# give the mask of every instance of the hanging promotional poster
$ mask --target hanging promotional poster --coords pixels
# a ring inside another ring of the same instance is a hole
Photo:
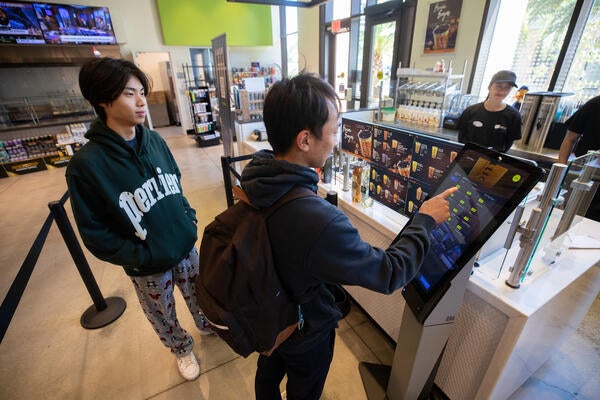
[[[462,0],[445,0],[430,4],[424,47],[424,53],[439,53],[454,52],[456,42],[458,27],[460,20],[460,15],[462,4]]]

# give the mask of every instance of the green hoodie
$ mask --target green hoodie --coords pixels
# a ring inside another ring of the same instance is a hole
[[[194,246],[197,239],[197,232],[195,212],[183,195],[180,183],[180,171],[165,141],[155,132],[147,129],[141,125],[136,126],[136,135],[139,146],[137,152],[121,137],[98,118],[92,124],[85,136],[90,141],[74,155],[65,171],[75,220],[85,246],[99,259],[122,266],[128,276],[142,276],[164,272],[180,262]]]

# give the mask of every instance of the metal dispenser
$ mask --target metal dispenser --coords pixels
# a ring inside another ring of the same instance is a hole
[[[524,206],[518,207],[512,223],[511,229],[504,246],[509,248],[513,240],[516,233],[520,232],[520,249],[514,265],[510,269],[511,273],[510,277],[506,280],[506,284],[515,289],[520,287],[520,283],[527,274],[532,257],[535,252],[549,216],[552,209],[560,200],[558,196],[560,192],[562,182],[568,168],[566,164],[554,163],[548,176],[543,193],[538,207],[533,209],[530,218],[525,227],[521,227],[519,222],[524,210]]]
[[[571,105],[564,99],[574,93],[550,92],[528,92],[525,96],[520,110],[523,122],[522,129],[522,137],[520,140],[521,145],[527,149],[534,152],[541,152],[545,144],[552,127],[556,123],[562,123],[572,112]]]
[[[571,182],[569,186],[571,190],[564,208],[563,213],[550,242],[545,246],[543,260],[549,264],[554,264],[569,245],[570,240],[569,236],[565,234],[573,224],[574,219],[578,214],[583,215],[589,206],[595,193],[594,184],[594,178],[600,171],[600,166],[596,162],[596,158],[600,156],[600,151],[591,151],[584,156],[578,158],[570,163],[569,173],[573,173],[573,166],[582,166],[581,171],[574,172],[579,175]],[[581,161],[582,165],[578,163]]]
[[[346,155],[344,156],[343,173],[343,185],[342,190],[345,191],[349,191],[351,187],[350,178],[350,156]]]
[[[560,221],[552,238],[553,240],[557,238],[569,229],[584,199],[592,189],[594,181],[593,180],[594,174],[598,172],[598,167],[589,162],[594,157],[600,157],[600,151],[589,151],[585,157],[587,162],[585,164],[578,178],[572,181],[570,187],[572,189],[567,202]]]

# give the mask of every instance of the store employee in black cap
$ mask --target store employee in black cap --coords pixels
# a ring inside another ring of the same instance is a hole
[[[513,87],[517,87],[515,72],[503,70],[494,74],[488,87],[489,92],[485,101],[471,106],[464,110],[458,122],[458,140],[462,143],[472,142],[502,152],[508,151],[512,145],[513,141],[521,138],[521,117],[519,112],[512,107],[503,102]]]

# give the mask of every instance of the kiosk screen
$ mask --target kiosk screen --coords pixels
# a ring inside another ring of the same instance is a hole
[[[417,276],[405,287],[404,296],[414,312],[415,303],[422,303],[415,308],[422,312],[424,303],[438,301],[449,286],[450,282],[459,271],[476,253],[542,177],[543,170],[528,163],[494,151],[472,144],[467,144],[439,181],[439,186],[430,194],[434,196],[455,185],[460,189],[448,198],[450,205],[450,218],[434,229],[430,235],[431,247]]]

